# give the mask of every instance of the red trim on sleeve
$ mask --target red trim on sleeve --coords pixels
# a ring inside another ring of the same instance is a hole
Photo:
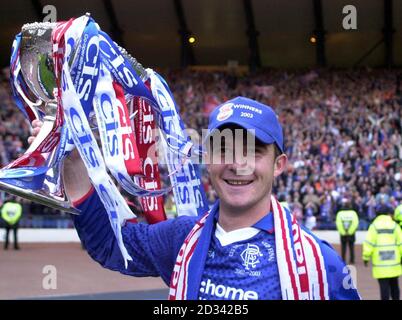
[[[89,191],[83,196],[77,200],[73,202],[73,206],[76,207],[80,205],[92,195],[95,190],[93,186],[91,184],[91,187]]]

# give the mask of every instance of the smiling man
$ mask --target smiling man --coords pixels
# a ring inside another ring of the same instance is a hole
[[[274,179],[284,171],[287,163],[287,158],[283,151],[283,138],[282,129],[274,112],[271,108],[250,99],[238,97],[215,109],[211,114],[206,143],[206,148],[209,156],[208,169],[212,183],[220,199],[219,211],[220,215],[219,223],[227,232],[243,227],[249,227],[265,216],[270,211],[271,192]],[[232,112],[227,112],[229,107]]]
[[[82,214],[74,217],[76,228],[83,244],[92,258],[106,268],[134,276],[160,276],[170,288],[169,299],[230,299],[234,300],[269,299],[359,299],[359,295],[352,282],[347,268],[336,252],[331,247],[300,227],[287,208],[282,207],[272,194],[273,180],[285,170],[287,159],[284,150],[282,128],[274,111],[269,107],[251,99],[237,97],[216,108],[211,114],[206,142],[208,169],[214,187],[219,197],[211,210],[202,217],[183,216],[152,225],[141,224],[128,224],[122,228],[123,241],[132,259],[126,268],[116,240],[101,202],[85,173],[85,168],[78,156],[65,161],[65,189]]]

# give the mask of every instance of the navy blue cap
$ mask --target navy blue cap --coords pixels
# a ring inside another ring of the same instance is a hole
[[[209,118],[208,135],[225,125],[234,124],[249,130],[254,128],[256,138],[267,144],[275,143],[282,152],[284,152],[283,137],[283,132],[277,116],[271,107],[251,99],[239,96],[224,103],[216,107],[210,115]]]

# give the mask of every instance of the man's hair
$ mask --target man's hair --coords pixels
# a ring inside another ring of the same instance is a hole
[[[276,144],[274,144],[274,155],[275,159],[284,153],[282,153],[282,152]]]
[[[274,144],[275,150],[275,154],[274,152],[275,158],[275,159],[281,155],[285,153],[281,151],[281,150],[276,143]],[[283,149],[285,152],[285,142],[286,142],[285,138],[285,134],[283,128],[282,128],[283,144]]]
[[[393,214],[393,208],[387,204],[379,204],[375,209],[377,217],[379,215],[386,215]]]
[[[353,208],[352,202],[351,200],[347,198],[345,198],[341,199],[340,211],[341,210],[352,210]]]

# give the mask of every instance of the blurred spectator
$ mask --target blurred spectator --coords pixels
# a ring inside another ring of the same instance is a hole
[[[359,220],[357,212],[353,210],[353,206],[349,199],[342,199],[340,209],[337,213],[336,218],[336,223],[337,229],[340,235],[341,249],[341,254],[343,261],[346,261],[346,251],[349,247],[349,257],[350,255],[349,263],[354,265],[355,261],[355,246],[354,248],[355,240],[355,234],[359,224]]]
[[[381,300],[389,300],[390,296],[394,300],[400,300],[400,292],[398,279],[402,273],[401,259],[402,255],[402,247],[400,244],[402,241],[402,232],[398,224],[392,220],[393,208],[386,204],[382,204],[376,207],[376,212],[377,216],[370,226],[363,244],[363,248],[362,257],[366,268],[370,260],[372,261],[372,272],[373,278],[377,279],[379,283]]]
[[[4,249],[8,251],[9,241],[9,234],[12,229],[14,236],[14,249],[19,251],[18,239],[17,235],[19,224],[22,214],[22,206],[19,202],[17,197],[13,196],[9,196],[5,201],[1,207],[1,216],[5,223],[6,232],[5,236]]]

